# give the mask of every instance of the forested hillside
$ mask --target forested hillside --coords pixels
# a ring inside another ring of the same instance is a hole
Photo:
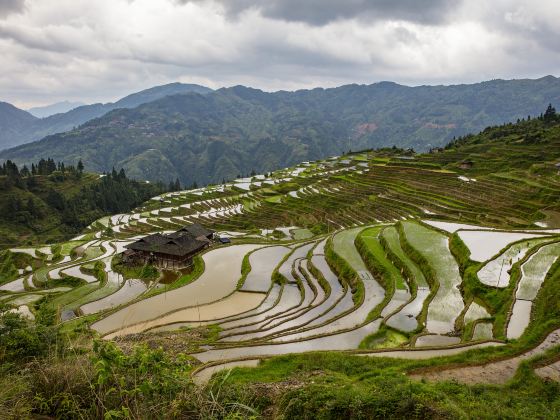
[[[248,174],[253,170],[261,173],[307,160],[313,160],[353,150],[396,145],[421,151],[444,145],[455,137],[477,132],[487,126],[509,122],[540,113],[549,102],[560,103],[560,79],[550,76],[536,80],[496,80],[470,85],[409,87],[387,82],[370,85],[349,85],[331,89],[319,89],[269,93],[241,86],[222,89],[206,95],[191,94],[167,97],[130,109],[117,110],[69,132],[48,137],[40,141],[0,153],[0,159],[11,159],[23,164],[47,155],[74,164],[81,158],[88,169],[100,172],[110,170],[113,166],[124,167],[133,178],[170,181],[178,177],[184,185],[215,183]]]
[[[171,83],[166,85],[153,87],[127,96],[113,103],[101,103],[79,106],[67,112],[54,114],[44,118],[36,118],[30,113],[19,109],[8,103],[0,102],[0,150],[38,140],[48,135],[68,131],[94,118],[102,116],[112,110],[126,108],[133,108],[139,105],[162,98],[169,95],[193,92],[204,94],[211,92],[211,89],[198,85],[177,83]]]
[[[77,166],[59,164],[50,159],[42,160],[30,167],[24,166],[20,168],[9,160],[0,167],[0,249],[12,246],[33,244],[38,241],[45,242],[60,241],[76,234],[93,221],[102,216],[130,210],[150,197],[164,191],[162,184],[148,184],[128,179],[124,170],[110,172],[106,175],[102,175],[83,172],[83,166],[80,160]]]

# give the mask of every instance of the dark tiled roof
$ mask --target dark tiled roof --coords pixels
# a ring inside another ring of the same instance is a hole
[[[205,235],[200,235],[209,231],[208,235],[214,233],[206,229],[199,225],[191,225],[174,233],[166,235],[157,233],[145,237],[124,247],[136,251],[152,252],[178,256],[184,256],[202,250],[209,242]],[[188,229],[192,226],[198,226],[194,229]]]
[[[215,231],[208,229],[197,223],[194,223],[194,224],[187,226],[184,227],[176,233],[185,231],[191,234],[193,235],[191,236],[198,237],[203,236],[207,237],[215,233]]]

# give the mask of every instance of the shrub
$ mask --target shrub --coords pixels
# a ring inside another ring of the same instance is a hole
[[[0,363],[13,362],[23,362],[31,358],[45,356],[54,345],[56,345],[59,338],[57,328],[45,325],[39,322],[33,324],[17,312],[12,312],[8,305],[2,305],[0,308]]]

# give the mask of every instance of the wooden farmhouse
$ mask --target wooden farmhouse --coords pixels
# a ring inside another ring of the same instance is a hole
[[[123,262],[134,264],[152,264],[164,268],[180,268],[190,266],[194,256],[211,245],[214,238],[214,231],[208,229],[198,224],[192,224],[181,229],[173,233],[167,234],[156,233],[145,237],[137,241],[125,246],[126,250],[123,255]]]

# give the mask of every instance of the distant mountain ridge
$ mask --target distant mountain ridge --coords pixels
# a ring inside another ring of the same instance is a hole
[[[87,105],[82,102],[77,102],[63,101],[44,106],[41,106],[30,108],[26,111],[32,115],[38,118],[44,118],[60,113],[64,113],[69,111],[80,106]]]
[[[19,111],[17,115],[11,108],[4,106],[0,107],[0,150],[38,140],[51,134],[60,133],[70,130],[90,120],[101,116],[113,110],[123,108],[130,108],[171,95],[195,92],[201,94],[210,93],[212,89],[193,84],[172,83],[166,85],[153,87],[127,96],[113,103],[84,105],[73,108],[67,112],[59,113],[43,118],[36,118],[30,113],[11,106]]]
[[[454,136],[477,132],[486,127],[540,114],[549,103],[560,104],[560,79],[549,76],[534,80],[495,80],[467,85],[409,87],[390,82],[383,82],[370,85],[350,85],[326,89],[319,88],[292,92],[282,91],[270,93],[242,86],[220,89],[204,95],[193,93],[166,96],[131,109],[117,109],[68,132],[54,135],[37,142],[0,152],[0,159],[11,159],[21,163],[36,161],[43,156],[72,163],[82,159],[87,169],[100,172],[122,167],[132,176],[141,179],[169,181],[178,177],[183,185],[213,183],[247,174],[253,170],[261,173],[307,160],[315,160],[347,151],[388,146],[411,147],[420,151],[447,144]]]

